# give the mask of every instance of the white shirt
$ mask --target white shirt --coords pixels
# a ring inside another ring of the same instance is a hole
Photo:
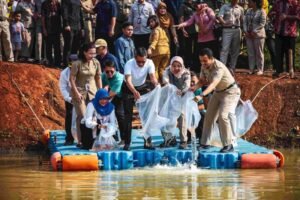
[[[117,127],[117,123],[115,114],[115,110],[113,110],[110,114],[106,116],[102,116],[98,113],[96,111],[92,102],[89,102],[87,106],[85,116],[85,124],[87,128],[89,128],[93,129],[98,125],[97,123],[97,119],[99,119],[100,120],[102,125],[106,125],[110,124],[112,126],[116,128]]]
[[[61,72],[59,82],[59,87],[62,95],[65,101],[71,103],[72,99],[71,94],[70,96],[71,86],[69,79],[70,77],[70,69],[71,68],[67,67],[62,71]]]
[[[137,64],[135,58],[131,59],[125,64],[124,68],[124,72],[125,76],[127,75],[131,75],[132,82],[133,86],[140,86],[144,84],[146,80],[148,74],[154,74],[155,72],[155,67],[153,61],[149,59],[146,60],[143,67],[139,67]]]

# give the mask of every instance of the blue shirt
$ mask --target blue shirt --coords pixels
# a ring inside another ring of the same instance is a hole
[[[99,2],[98,2],[94,8],[93,11],[97,14],[96,23],[95,34],[104,33],[108,34],[110,25],[111,24],[111,20],[113,17],[117,17],[117,7],[115,2],[111,0],[103,0]]]
[[[121,92],[122,86],[124,79],[124,75],[116,71],[113,77],[109,79],[108,78],[106,74],[104,73],[101,74],[102,82],[103,87],[108,86],[109,86],[110,90],[111,91],[117,94],[117,96],[121,97]]]
[[[118,58],[119,62],[120,72],[123,73],[124,73],[124,67],[127,61],[133,58],[134,56],[135,47],[134,44],[133,40],[131,38],[125,37],[124,35],[120,37],[115,41],[115,56]]]
[[[108,52],[108,53],[101,58],[101,56],[99,55],[96,56],[96,59],[100,62],[101,66],[102,73],[104,71],[105,63],[108,60],[112,61],[114,63],[114,67],[115,66],[117,71],[120,71],[118,59],[112,54]]]

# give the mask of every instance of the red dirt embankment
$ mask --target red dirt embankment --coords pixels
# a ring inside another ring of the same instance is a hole
[[[8,73],[10,73],[31,105],[46,129],[63,129],[64,123],[64,102],[58,87],[58,82],[60,70],[56,69],[46,68],[40,65],[0,62],[0,148],[5,149],[24,148],[36,144],[43,130],[16,88],[13,84]],[[293,127],[300,126],[300,117],[298,116],[300,112],[300,80],[282,79],[266,87],[255,101],[254,106],[259,113],[259,117],[251,130],[247,133],[246,138],[257,143],[271,145],[275,145],[274,139],[280,140],[291,136],[288,134]],[[259,89],[269,82],[273,80],[271,77],[262,77],[237,74],[237,80],[242,89],[242,100],[253,99]],[[286,144],[286,139],[281,143]],[[280,142],[275,144],[281,144]]]

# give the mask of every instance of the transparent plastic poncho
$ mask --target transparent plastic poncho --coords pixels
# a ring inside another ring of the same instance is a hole
[[[177,88],[173,85],[169,84],[163,87],[158,86],[150,92],[142,96],[136,103],[137,109],[138,109],[143,128],[142,129],[142,133],[144,136],[146,138],[160,132],[161,130],[164,131],[174,133],[177,124],[177,120],[182,113],[186,118],[186,126],[189,130],[193,130],[197,127],[201,117],[198,108],[197,103],[193,101],[194,96],[193,92],[188,92],[182,97],[176,94]]]

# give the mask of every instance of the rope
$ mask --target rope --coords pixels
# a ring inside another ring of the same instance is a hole
[[[262,87],[258,92],[251,102],[253,103],[256,99],[262,90],[269,85],[274,82],[286,77],[290,75],[285,75],[283,76],[278,78],[271,81]]]
[[[40,125],[43,129],[44,131],[46,130],[44,126],[33,109],[31,105],[30,105],[22,91],[20,89],[18,85],[13,78],[11,73],[6,69],[6,71],[10,78],[12,82],[19,92],[20,93],[22,98],[26,103],[30,109]]]

